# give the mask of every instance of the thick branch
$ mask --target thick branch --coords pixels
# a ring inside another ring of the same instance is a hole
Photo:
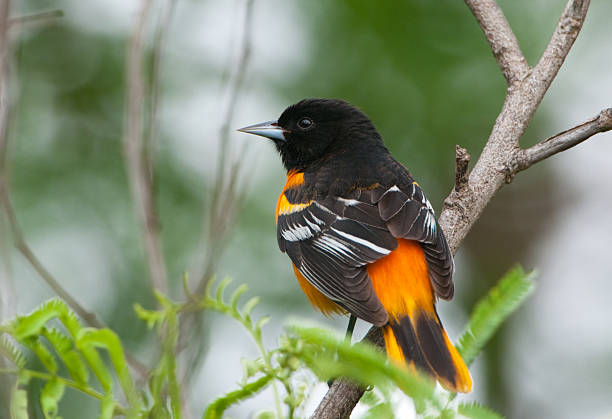
[[[365,390],[362,386],[357,385],[344,378],[337,378],[333,383],[323,399],[313,414],[312,419],[330,419],[347,418],[349,417],[357,402],[362,396]],[[383,348],[384,346],[384,339],[381,328],[376,327],[372,327],[362,341],[372,343],[377,346]]]
[[[139,220],[152,283],[154,288],[167,293],[167,272],[160,243],[159,230],[159,224],[155,210],[152,188],[152,178],[143,145],[144,125],[144,106],[145,88],[143,72],[144,37],[148,18],[153,4],[150,0],[143,0],[137,22],[130,41],[127,60],[127,105],[124,136],[125,163],[136,214]]]
[[[530,69],[528,64],[521,50],[517,40],[502,11],[495,0],[464,0],[470,9],[480,25],[502,72],[507,81],[508,85],[512,85],[523,78],[527,74]]]
[[[534,164],[562,151],[566,150],[577,145],[586,140],[595,134],[612,130],[612,108],[608,108],[600,112],[597,116],[582,124],[565,131],[547,139],[527,149],[523,149],[517,150],[511,159],[507,168],[507,174],[512,177],[517,173],[528,168]]]
[[[456,252],[461,242],[493,196],[507,181],[505,169],[511,157],[519,147],[519,141],[548,88],[552,82],[578,34],[585,18],[589,0],[570,0],[562,15],[557,28],[538,65],[515,88],[510,90],[486,144],[470,175],[467,187],[462,194],[452,193],[446,200],[439,222],[445,232],[451,249]]]
[[[454,191],[459,192],[467,186],[469,173],[468,172],[468,168],[471,157],[468,153],[466,149],[456,145],[456,161],[455,180],[455,184]]]

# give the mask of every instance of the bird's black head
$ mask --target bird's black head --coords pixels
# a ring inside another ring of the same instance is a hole
[[[367,116],[359,110],[343,100],[331,99],[305,99],[288,107],[281,115],[278,120],[254,125],[240,129],[240,131],[267,137],[273,140],[287,170],[300,170],[323,159],[360,150],[372,151],[383,146],[380,136]]]

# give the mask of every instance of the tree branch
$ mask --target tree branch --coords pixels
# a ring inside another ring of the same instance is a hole
[[[513,177],[514,175],[551,156],[575,146],[586,140],[595,134],[612,130],[612,107],[602,111],[595,117],[581,124],[547,139],[527,149],[520,149],[515,152],[506,168],[507,176]]]
[[[159,231],[159,224],[155,208],[152,190],[152,177],[150,169],[151,165],[148,161],[143,144],[145,87],[143,73],[143,57],[145,46],[144,40],[147,22],[153,5],[151,0],[142,0],[139,14],[129,44],[126,73],[127,87],[125,126],[123,139],[125,156],[125,163],[136,214],[140,224],[142,237],[153,287],[162,292],[166,293],[168,289],[167,280],[167,272],[160,242]]]
[[[456,161],[455,180],[455,184],[454,191],[460,192],[467,186],[469,173],[468,172],[468,168],[471,157],[468,153],[466,149],[456,145]]]
[[[55,10],[50,10],[27,15],[19,16],[9,19],[9,27],[34,24],[43,24],[57,20],[59,18],[63,17],[63,11],[59,9],[53,9]]]
[[[348,418],[357,403],[365,392],[365,388],[354,383],[344,378],[338,378],[333,382],[325,396],[313,414],[312,419],[331,419]],[[381,328],[376,327],[372,327],[361,342],[368,342],[377,346],[384,349],[384,339]]]
[[[498,5],[495,0],[464,0],[479,23],[492,50],[494,56],[508,84],[511,85],[523,79],[530,69],[528,64],[521,50],[515,35],[509,25],[501,9]]]
[[[513,33],[495,0],[465,0],[479,23],[490,45],[501,70],[510,86],[503,106],[479,159],[465,182],[464,163],[458,149],[457,164],[457,184],[445,200],[439,221],[454,255],[473,224],[496,193],[507,182],[507,169],[520,149],[519,141],[548,88],[552,82],[580,31],[588,10],[589,0],[569,0],[550,41],[536,67],[530,71]],[[608,114],[606,109],[604,116],[600,115],[597,123],[604,127],[595,132],[577,127],[571,130],[576,132],[574,142],[568,138],[546,141],[529,150],[526,155],[545,158],[574,145],[598,132],[609,129],[607,120]],[[342,403],[350,407],[350,413],[363,394],[356,390],[360,387],[352,382],[344,385],[331,386],[324,399],[326,407],[317,410],[312,418],[321,419],[343,416],[327,416],[326,411],[335,404]],[[369,340],[376,328],[372,327],[364,340]]]

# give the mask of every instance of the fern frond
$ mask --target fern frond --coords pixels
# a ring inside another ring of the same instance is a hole
[[[1,354],[12,362],[16,367],[20,368],[24,368],[26,365],[26,359],[22,352],[15,346],[7,336],[2,336],[0,339],[0,354]]]
[[[506,318],[514,312],[525,300],[535,288],[534,279],[536,275],[534,271],[526,275],[521,267],[517,266],[503,277],[496,286],[491,289],[487,295],[478,302],[471,316],[467,326],[459,341],[457,348],[466,363],[470,365],[477,355]]]
[[[272,380],[273,376],[266,375],[255,381],[242,386],[240,389],[233,391],[217,399],[209,405],[203,415],[202,419],[221,419],[225,410],[234,404],[253,396],[266,387],[268,383]]]
[[[460,403],[458,406],[458,413],[465,417],[472,419],[505,419],[502,415],[494,411],[487,407],[475,402],[470,403]]]

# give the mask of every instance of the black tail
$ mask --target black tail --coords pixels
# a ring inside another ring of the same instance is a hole
[[[448,390],[467,393],[471,390],[471,378],[468,370],[463,360],[449,339],[435,311],[431,312],[420,309],[415,309],[411,316],[406,315],[392,320],[384,327],[384,332],[387,354],[393,360],[403,365],[407,364],[424,372],[436,378]]]

